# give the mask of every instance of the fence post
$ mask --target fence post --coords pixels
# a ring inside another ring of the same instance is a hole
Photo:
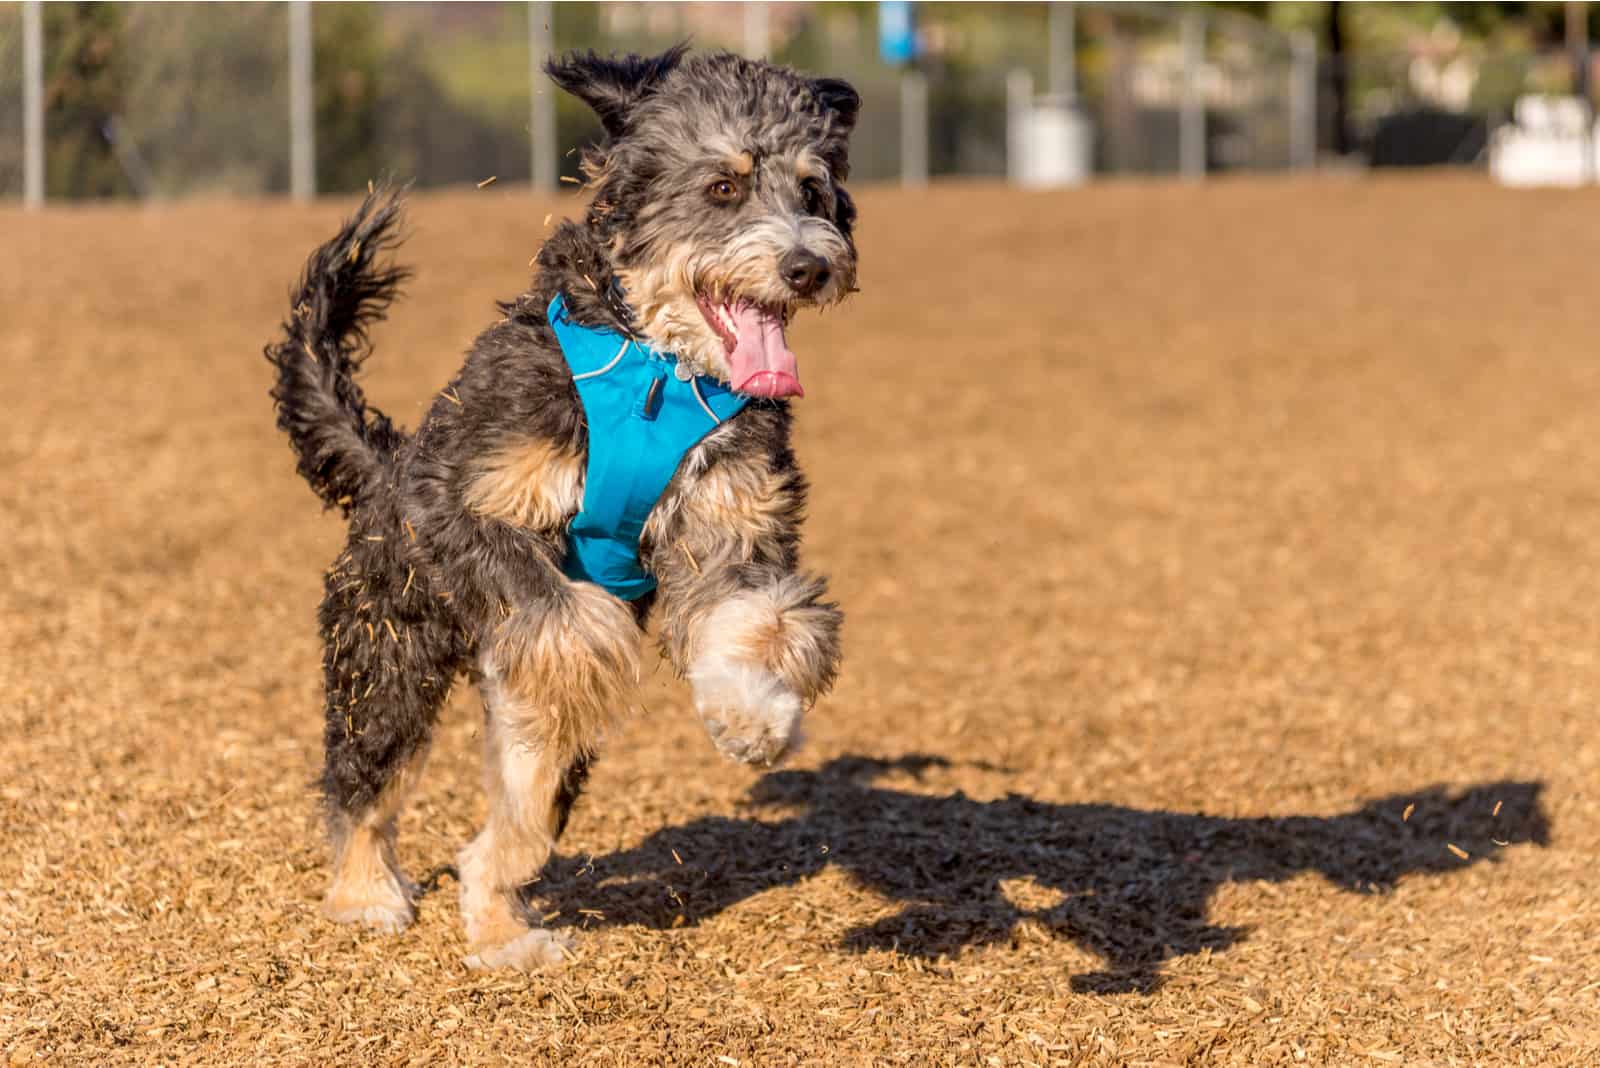
[[[1203,178],[1206,170],[1205,111],[1201,80],[1205,49],[1205,23],[1203,14],[1196,8],[1191,7],[1183,14],[1181,26],[1182,60],[1182,90],[1180,110],[1179,153],[1181,174],[1189,178]]]
[[[288,7],[289,24],[291,163],[291,193],[296,200],[309,200],[316,194],[314,93],[313,84],[312,18],[309,0],[290,0]]]
[[[1317,52],[1314,36],[1307,30],[1296,30],[1291,35],[1291,56],[1289,98],[1290,108],[1289,121],[1290,169],[1313,169],[1316,162],[1317,95],[1318,91]]]
[[[1075,12],[1073,3],[1057,0],[1048,5],[1048,47],[1049,51],[1047,84],[1049,95],[1071,102],[1075,99],[1076,87],[1075,50]]]
[[[25,0],[23,7],[23,69],[24,141],[24,203],[29,208],[36,209],[43,205],[45,194],[45,171],[42,6],[40,0]]]
[[[1028,112],[1033,100],[1033,76],[1025,69],[1018,68],[1008,72],[1006,79],[1006,156],[1007,178],[1011,184],[1021,184],[1027,171],[1027,145],[1025,125]]]
[[[770,48],[769,5],[761,0],[747,0],[744,4],[744,54],[749,59],[767,59]]]
[[[928,178],[928,87],[926,75],[916,70],[905,70],[901,80],[901,177],[903,186],[914,187],[926,185]]]
[[[545,59],[551,54],[553,35],[551,28],[552,6],[548,0],[528,0],[529,35],[531,169],[531,186],[536,192],[556,189],[558,174],[555,113],[553,86],[548,84],[542,69]]]

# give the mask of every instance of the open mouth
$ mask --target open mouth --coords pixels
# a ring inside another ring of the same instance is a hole
[[[799,381],[797,357],[788,346],[784,333],[783,310],[738,299],[718,303],[702,296],[697,298],[697,305],[707,323],[725,346],[730,369],[730,384],[734,390],[747,395],[768,398],[805,396]]]

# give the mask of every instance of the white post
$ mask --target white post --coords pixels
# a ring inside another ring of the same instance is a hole
[[[769,4],[760,0],[747,0],[743,5],[744,13],[744,54],[748,59],[767,59],[770,47]]]
[[[1292,169],[1314,169],[1316,159],[1317,95],[1318,91],[1317,54],[1315,38],[1309,31],[1297,30],[1291,36],[1291,43],[1289,135],[1290,155],[1289,164]]]
[[[543,63],[552,51],[552,4],[547,0],[530,0],[528,5],[529,27],[531,174],[532,189],[546,192],[556,188],[558,173],[555,114],[554,89],[542,70]]]
[[[1183,15],[1181,26],[1182,60],[1183,65],[1179,149],[1181,174],[1189,178],[1203,178],[1206,170],[1205,111],[1201,80],[1201,70],[1204,59],[1205,18],[1197,8],[1189,8]]]
[[[23,67],[24,139],[24,204],[35,209],[43,205],[45,194],[45,169],[42,12],[40,0],[27,0],[23,4]]]
[[[928,178],[928,88],[926,76],[920,71],[908,70],[903,73],[901,81],[901,178],[903,187],[915,187],[926,185]]]
[[[1033,79],[1029,70],[1018,68],[1008,72],[1006,79],[1007,124],[1006,128],[1007,140],[1006,164],[1008,181],[1014,185],[1022,182],[1027,170],[1027,144],[1025,123],[1033,100]]]
[[[1069,103],[1075,101],[1076,87],[1075,50],[1075,12],[1073,3],[1058,0],[1049,4],[1048,13],[1048,93]]]
[[[289,23],[291,162],[291,192],[296,200],[310,200],[316,193],[315,134],[311,5],[307,0],[290,0],[288,7]]]

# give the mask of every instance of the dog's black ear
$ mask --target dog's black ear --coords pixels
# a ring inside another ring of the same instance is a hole
[[[841,79],[829,78],[819,78],[812,82],[813,89],[821,103],[835,114],[841,127],[847,132],[853,129],[856,124],[861,102],[859,95],[849,83]]]
[[[607,133],[614,138],[621,135],[634,108],[658,88],[660,83],[679,63],[688,49],[688,43],[682,43],[657,56],[645,57],[634,55],[603,57],[591,50],[585,53],[575,52],[547,60],[544,70],[557,85],[586,103],[595,111]]]

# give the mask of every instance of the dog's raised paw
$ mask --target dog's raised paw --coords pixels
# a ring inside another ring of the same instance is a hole
[[[564,963],[571,944],[569,938],[544,929],[531,929],[507,943],[477,949],[463,961],[469,969],[478,970],[509,969],[528,972]]]
[[[747,764],[770,765],[782,757],[797,741],[799,723],[804,711],[800,699],[781,680],[763,668],[717,660],[697,666],[690,674],[697,708],[715,747],[727,757]]]

